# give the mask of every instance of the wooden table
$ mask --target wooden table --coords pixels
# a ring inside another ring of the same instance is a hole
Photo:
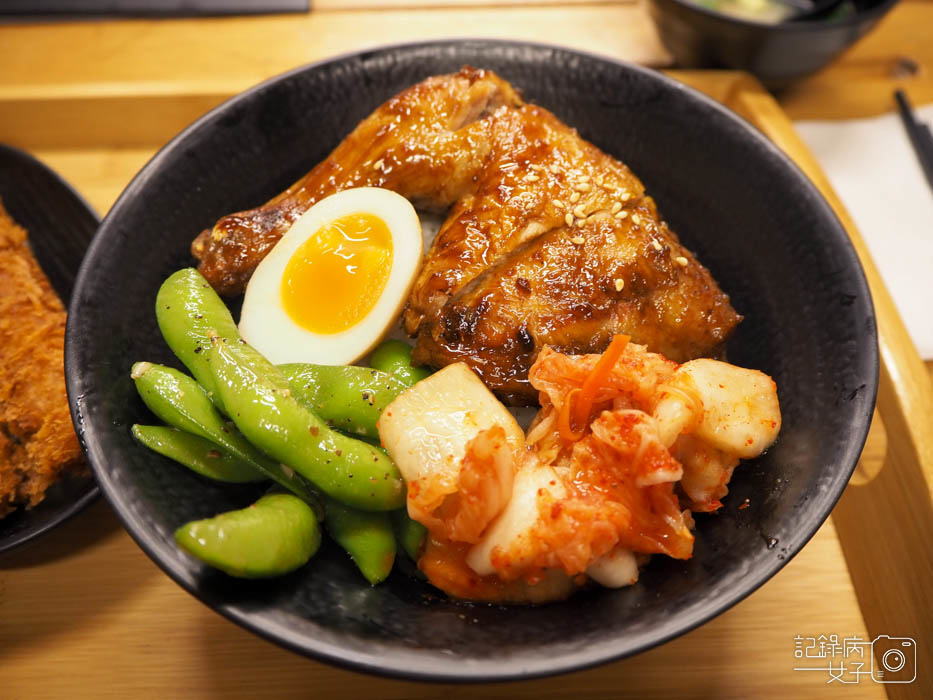
[[[890,517],[890,511],[874,512],[876,501],[903,503],[919,490],[929,498],[933,398],[928,377],[869,262],[869,273],[882,328],[882,353],[887,359],[879,402],[888,430],[876,419],[856,478],[870,486],[851,486],[833,516],[794,560],[758,592],[705,626],[648,653],[593,670],[546,680],[475,688],[419,684],[365,677],[297,657],[233,625],[181,591],[135,546],[103,500],[51,535],[0,559],[0,699],[52,697],[415,697],[648,697],[885,697],[885,687],[864,679],[857,685],[827,684],[828,674],[795,672],[794,637],[836,634],[871,639],[878,633],[916,637],[921,678],[915,685],[886,688],[891,697],[933,697],[933,639],[926,589],[930,584],[929,515],[920,499],[913,523],[896,526],[880,556],[867,559],[856,547],[873,518]],[[622,2],[558,6],[448,0],[426,9],[387,0],[320,0],[311,14],[268,17],[15,24],[0,27],[0,140],[27,148],[70,180],[102,214],[156,149],[205,110],[256,82],[306,62],[359,48],[392,42],[455,36],[509,37],[551,42],[660,67],[670,64],[641,5]],[[782,94],[779,105],[746,76],[734,73],[673,72],[674,76],[704,90],[750,119],[800,163],[851,226],[814,162],[788,125],[787,118],[864,116],[889,110],[892,88],[903,86],[917,103],[933,101],[933,2],[904,0],[876,31],[826,69]]]

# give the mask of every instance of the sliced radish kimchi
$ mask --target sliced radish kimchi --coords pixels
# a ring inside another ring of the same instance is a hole
[[[693,554],[692,512],[718,510],[738,460],[759,455],[776,439],[781,421],[775,384],[767,375],[712,360],[697,360],[679,365],[618,335],[603,354],[571,356],[544,347],[530,371],[528,380],[539,393],[541,408],[524,438],[504,409],[469,370],[449,367],[402,394],[386,410],[380,422],[380,437],[408,482],[408,513],[427,527],[431,536],[418,565],[431,582],[453,597],[476,600],[531,603],[563,598],[590,579],[612,588],[636,583],[639,567],[654,553],[685,560]]]

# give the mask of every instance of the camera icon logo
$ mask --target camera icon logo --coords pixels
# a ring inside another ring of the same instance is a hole
[[[912,683],[916,678],[916,641],[908,637],[891,637],[887,635],[880,635],[871,642],[872,652],[872,664],[871,675],[874,682],[879,683]]]

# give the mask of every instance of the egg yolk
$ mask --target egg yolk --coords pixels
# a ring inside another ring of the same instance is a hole
[[[302,243],[288,262],[282,279],[281,294],[284,309],[294,322],[309,331],[324,334],[339,333],[352,327],[371,311],[385,288],[392,266],[393,250],[391,233],[384,220],[372,214],[362,213],[345,216],[328,223]]]

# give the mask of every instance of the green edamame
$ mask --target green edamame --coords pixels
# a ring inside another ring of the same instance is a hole
[[[409,517],[407,510],[403,508],[392,512],[391,517],[394,534],[402,548],[414,562],[417,562],[422,552],[427,536],[427,527]]]
[[[272,457],[290,466],[331,497],[347,505],[369,511],[395,510],[405,503],[404,483],[398,469],[386,454],[374,446],[339,433],[329,427],[293,396],[287,380],[278,369],[241,341],[228,343],[216,338],[207,354],[217,391],[235,423],[246,438]]]
[[[370,358],[370,365],[374,368],[395,376],[408,387],[429,376],[431,372],[425,367],[413,367],[411,361],[412,347],[400,340],[388,340],[381,343],[373,352]]]
[[[190,377],[173,368],[146,362],[138,362],[133,365],[131,374],[139,394],[146,406],[158,417],[173,427],[209,440],[231,454],[248,463],[265,476],[312,504],[318,513],[323,513],[318,496],[310,486],[291,469],[265,456],[224,420],[200,385]]]
[[[275,493],[266,495],[245,509],[223,513],[212,518],[187,523],[175,531],[175,539],[178,545],[200,560],[233,576],[247,578],[271,577],[286,574],[305,564],[317,551],[321,542],[321,534],[315,514],[306,502],[292,494]]]
[[[222,412],[224,407],[214,391],[213,378],[205,358],[205,351],[210,345],[209,335],[213,334],[232,339],[239,339],[239,333],[230,311],[204,277],[195,268],[185,268],[174,273],[163,282],[156,296],[156,316],[161,333],[171,350],[188,369]]]
[[[276,368],[241,339],[230,311],[199,272],[190,267],[172,274],[162,285],[156,299],[157,322],[168,345],[198,381],[170,368],[143,362],[133,366],[133,378],[146,406],[173,427],[133,425],[136,440],[210,478],[234,482],[271,478],[297,495],[270,493],[249,508],[186,524],[175,533],[177,544],[204,561],[234,576],[255,577],[280,575],[303,565],[321,544],[317,522],[323,512],[330,534],[348,553],[370,583],[382,582],[391,570],[399,543],[416,560],[424,543],[426,529],[406,516],[404,481],[385,451],[362,440],[378,440],[376,423],[383,409],[401,392],[430,373],[411,366],[411,347],[397,340],[384,343],[372,354],[372,368],[292,364]],[[217,411],[232,417],[239,431]],[[361,441],[341,434],[338,430],[362,437]],[[329,495],[322,502],[315,486]],[[309,502],[317,507],[317,520]]]
[[[349,555],[365,578],[374,585],[383,581],[390,573],[395,559],[397,547],[389,514],[384,512],[367,512],[347,507],[333,500],[328,500],[325,505],[325,526],[329,534]]]
[[[373,369],[355,366],[327,366],[299,363],[282,365],[277,368],[285,375],[294,396],[305,404],[319,417],[329,425],[346,433],[378,439],[376,423],[384,408],[408,387],[393,375]]]
[[[265,476],[253,466],[247,462],[218,448],[214,443],[204,438],[172,427],[139,425],[132,425],[131,432],[134,438],[144,446],[189,468],[200,475],[213,480],[230,483],[249,483],[267,480]]]

